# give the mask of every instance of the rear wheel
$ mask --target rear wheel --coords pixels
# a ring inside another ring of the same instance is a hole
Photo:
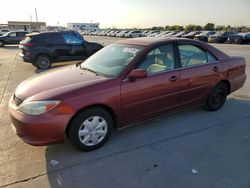
[[[48,69],[51,65],[51,60],[49,56],[47,55],[40,55],[36,58],[35,62],[35,66],[39,69]]]
[[[113,121],[111,115],[105,110],[101,108],[98,108],[94,107],[96,108],[91,108],[84,111],[77,115],[72,121],[70,127],[68,131],[68,136],[70,141],[73,145],[76,148],[83,151],[88,151],[96,149],[100,147],[106,143],[110,135],[111,130],[113,126]]]
[[[214,87],[210,93],[208,97],[205,105],[206,109],[210,111],[214,111],[218,110],[225,104],[227,96],[229,92],[226,84],[221,82],[214,86]]]
[[[3,47],[5,45],[4,41],[0,41],[0,47]]]

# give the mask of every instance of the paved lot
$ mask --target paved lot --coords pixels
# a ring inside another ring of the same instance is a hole
[[[25,144],[15,135],[11,129],[8,116],[7,103],[10,97],[19,83],[28,77],[37,73],[36,69],[31,65],[19,61],[16,55],[18,51],[17,46],[8,46],[0,49],[0,94],[1,99],[0,108],[0,187],[109,187],[200,187],[207,188],[222,187],[250,188],[250,146],[250,116],[249,112],[250,106],[250,76],[243,88],[229,96],[225,107],[217,112],[208,112],[200,108],[188,110],[132,126],[114,133],[108,143],[98,150],[85,153],[77,151],[67,142],[63,144],[44,147],[35,147]],[[244,56],[247,60],[247,71],[250,75],[250,46],[228,45],[218,44],[217,47],[231,55],[237,55]],[[106,44],[118,39],[105,37],[86,37],[87,40],[96,41]],[[197,174],[192,173],[192,169],[198,170]],[[69,63],[62,63],[55,66],[65,65]]]

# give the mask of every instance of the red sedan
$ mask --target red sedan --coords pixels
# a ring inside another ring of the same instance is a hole
[[[244,58],[238,57],[231,57],[206,43],[187,39],[176,39],[141,38],[120,41],[107,46],[80,64],[72,65],[48,71],[30,78],[21,83],[17,88],[9,103],[10,116],[13,128],[17,135],[26,142],[33,145],[46,145],[63,141],[66,135],[72,144],[80,150],[93,150],[103,145],[109,138],[111,129],[118,129],[135,122],[141,121],[167,113],[199,105],[203,105],[207,109],[211,111],[219,110],[224,104],[228,94],[242,87],[246,79]]]

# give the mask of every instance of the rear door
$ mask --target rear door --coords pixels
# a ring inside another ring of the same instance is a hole
[[[180,105],[186,105],[194,103],[199,103],[204,100],[208,93],[211,89],[220,79],[222,72],[222,64],[209,52],[204,49],[200,46],[196,44],[188,43],[178,43],[178,49],[181,69],[180,96]]]
[[[70,50],[70,56],[74,59],[82,59],[83,57],[87,57],[87,52],[86,47],[84,43],[84,40],[75,34],[73,33],[64,33],[63,35],[62,33],[65,42],[68,47]]]
[[[68,56],[70,56],[71,48],[66,45],[63,39],[63,38],[60,33],[49,33],[49,34],[44,36],[44,39],[45,45],[48,51],[50,52],[54,59],[59,59],[64,60],[62,59],[67,59]]]
[[[154,48],[147,54],[142,62],[136,69],[143,69],[147,70],[148,76],[145,78],[139,78],[135,80],[124,79],[121,84],[121,94],[123,115],[123,119],[124,123],[128,123],[132,121],[138,120],[149,117],[154,114],[160,113],[167,110],[174,108],[178,106],[179,95],[180,77],[180,71],[175,69],[175,62],[173,44],[163,45],[163,46]]]
[[[16,44],[19,44],[21,40],[22,41],[24,39],[26,34],[28,33],[26,32],[17,32],[16,35],[16,42],[15,40]]]

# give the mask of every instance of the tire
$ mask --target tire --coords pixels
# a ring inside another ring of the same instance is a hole
[[[89,151],[94,150],[104,145],[108,140],[110,136],[113,125],[113,120],[110,114],[105,110],[101,108],[93,107],[95,108],[90,108],[82,112],[75,117],[72,121],[69,128],[68,132],[68,136],[69,140],[76,149],[83,151]]]
[[[214,86],[214,87],[211,91],[207,98],[206,105],[205,103],[205,108],[210,111],[216,111],[218,110],[225,104],[228,93],[229,95],[229,90],[226,84],[222,82],[221,82]]]
[[[0,47],[4,47],[5,43],[5,42],[0,40]]]
[[[51,58],[47,55],[39,55],[35,60],[35,66],[39,69],[48,69],[51,65],[52,61],[51,63]]]

